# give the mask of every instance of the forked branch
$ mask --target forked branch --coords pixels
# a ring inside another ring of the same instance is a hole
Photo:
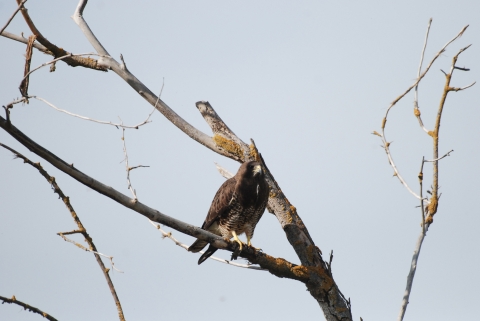
[[[409,273],[407,277],[407,283],[397,320],[402,321],[404,317],[409,300],[420,253],[421,247],[429,227],[433,221],[433,216],[437,212],[439,196],[438,193],[438,162],[442,159],[450,155],[453,149],[440,158],[438,152],[438,144],[440,123],[443,110],[448,92],[462,90],[473,86],[475,83],[462,88],[456,88],[449,86],[454,69],[459,69],[467,72],[468,68],[456,68],[456,64],[459,54],[466,50],[469,46],[463,48],[454,56],[449,74],[445,73],[446,81],[437,114],[435,126],[433,131],[426,130],[421,119],[421,115],[418,104],[418,84],[429,69],[437,57],[443,52],[448,45],[461,36],[468,26],[464,27],[460,33],[446,44],[437,54],[428,66],[426,70],[420,75],[421,68],[431,23],[430,19],[425,40],[425,44],[422,51],[421,60],[415,87],[414,113],[417,118],[422,129],[428,133],[433,139],[434,152],[433,155],[433,160],[427,160],[423,157],[420,171],[418,176],[420,187],[420,194],[418,195],[412,191],[400,176],[391,156],[389,145],[385,138],[385,126],[389,110],[411,89],[411,87],[402,95],[395,100],[388,109],[386,114],[382,122],[382,134],[374,133],[381,137],[390,163],[394,169],[396,175],[409,191],[420,200],[421,218],[421,231],[417,241],[412,259]],[[423,167],[426,162],[433,162],[433,180],[431,198],[427,201],[423,196]]]
[[[29,16],[28,11],[24,6],[21,12],[24,19],[29,27],[31,31],[36,37],[37,41],[49,50],[56,58],[64,56],[68,56],[70,53],[62,48],[55,45],[46,39],[37,28]],[[98,61],[92,58],[76,57],[69,57],[63,60],[64,62],[73,67],[80,66],[87,68],[103,71],[107,71],[106,68],[98,64]],[[23,1],[17,0],[17,4],[21,5],[19,4]]]

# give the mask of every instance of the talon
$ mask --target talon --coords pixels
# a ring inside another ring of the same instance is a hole
[[[236,233],[237,232],[232,231],[232,236],[233,234],[234,239],[239,245],[239,252],[241,252],[243,248],[243,244],[239,239]]]

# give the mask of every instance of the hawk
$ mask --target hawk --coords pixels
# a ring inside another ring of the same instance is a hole
[[[251,247],[251,240],[256,226],[263,214],[269,197],[269,186],[265,179],[265,174],[259,162],[254,161],[250,161],[242,164],[235,176],[225,181],[218,190],[213,200],[205,220],[202,226],[203,229],[228,239],[234,238],[242,251],[243,243],[238,239],[238,235],[245,233],[247,238],[247,245]],[[201,251],[209,242],[198,239],[187,250],[195,253]],[[198,264],[202,263],[218,249],[210,245],[206,252],[199,259]]]

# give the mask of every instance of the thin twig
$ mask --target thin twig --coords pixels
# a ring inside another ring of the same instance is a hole
[[[19,11],[24,7],[24,3],[28,1],[26,0],[22,0],[15,11],[14,12],[8,20],[6,24],[0,29],[0,34],[4,33],[3,32],[7,27]]]
[[[115,265],[113,261],[113,256],[110,256],[88,248],[77,242],[66,237],[65,235],[74,234],[82,234],[85,232],[76,230],[75,231],[67,232],[60,232],[56,234],[62,237],[65,241],[73,244],[79,248],[85,251],[90,252],[95,254],[106,258],[110,261],[112,269],[120,273],[124,273],[123,271],[115,267]]]
[[[446,153],[446,154],[439,158],[431,160],[423,160],[423,162],[435,162],[444,158],[448,156],[450,156],[450,154],[455,150],[450,150],[450,151]]]
[[[188,251],[189,246],[179,241],[174,237],[173,236],[171,232],[167,232],[162,229],[160,225],[161,224],[156,224],[150,220],[148,221],[157,229],[162,233],[162,238],[167,238],[171,240],[178,246]],[[250,269],[266,271],[262,268],[261,267],[252,265],[235,263],[231,261],[219,258],[212,256],[208,258],[222,263],[224,263],[233,266]],[[204,252],[205,251],[201,251],[198,253],[203,254]]]
[[[2,296],[0,296],[0,300],[3,300],[2,304],[7,303],[12,304],[16,304],[23,307],[24,309],[34,313],[40,314],[41,315],[48,320],[53,321],[57,321],[57,319],[43,311],[37,308],[23,302],[17,300],[15,296],[13,296],[10,299]]]
[[[135,189],[132,186],[130,179],[130,169],[128,161],[128,155],[126,147],[125,134],[125,130],[126,129],[122,128],[122,136],[121,138],[123,142],[123,146],[124,158],[122,162],[125,162],[125,166],[127,175],[126,180],[127,178],[127,187],[131,192],[134,198],[134,201],[137,202],[138,200]]]
[[[418,85],[418,84],[428,72],[431,67],[436,60],[446,49],[450,44],[463,35],[463,34],[469,26],[470,25],[467,25],[453,38],[445,44],[430,62],[426,69],[424,71],[417,79],[404,93],[399,96],[392,102],[388,108],[387,112],[387,116],[390,109],[407,94],[416,86]]]
[[[473,83],[464,87],[452,87],[451,86],[450,91],[455,91],[455,92],[459,91],[464,90],[471,87],[476,84],[476,81],[473,82]]]
[[[134,125],[124,125],[122,121],[122,123],[114,123],[110,121],[106,121],[98,120],[84,116],[73,113],[66,110],[61,109],[57,107],[48,101],[42,98],[35,95],[29,95],[28,98],[31,98],[39,100],[43,102],[52,108],[60,112],[62,112],[71,116],[79,118],[84,120],[91,121],[96,123],[114,126],[117,128],[138,129],[142,126],[152,122],[149,120],[152,114],[155,109],[151,112],[145,120],[138,124]]]
[[[64,203],[71,214],[79,229],[66,234],[71,234],[79,232],[84,236],[85,240],[89,245],[90,249],[88,249],[75,242],[71,242],[84,249],[93,253],[105,277],[113,298],[115,302],[120,321],[125,321],[125,319],[121,305],[112,281],[108,273],[109,271],[105,266],[99,255],[106,256],[104,255],[98,252],[92,239],[87,232],[70,202],[69,197],[65,195],[56,182],[55,178],[48,174],[39,163],[34,163],[17,151],[1,143],[0,145],[14,154],[16,158],[23,159],[24,162],[36,168],[40,173],[51,185],[55,193],[57,193]],[[108,257],[109,258],[113,268],[114,268],[113,257],[105,256]],[[61,235],[66,240],[68,239],[63,235]]]
[[[417,118],[422,129],[427,133],[428,133],[428,129],[425,128],[423,122],[421,118],[421,114],[419,109],[418,98],[418,84],[415,86],[414,99],[414,113]],[[421,71],[422,66],[425,52],[428,40],[429,33],[432,21],[432,18],[430,18],[427,29],[423,48],[422,50],[420,62],[417,75],[417,79],[420,77]]]
[[[10,109],[12,109],[14,104],[23,103],[27,101],[27,98],[23,97],[22,98],[15,100],[7,104],[2,106],[5,110],[6,115],[6,119],[9,123],[10,121]]]
[[[446,49],[450,44],[461,36],[469,26],[467,25],[453,38],[445,44],[430,62],[426,69],[424,71],[417,79],[404,93],[399,96],[391,103],[386,112],[381,124],[382,132],[379,136],[383,143],[383,147],[387,155],[388,160],[394,171],[394,176],[396,176],[408,191],[415,197],[420,200],[422,198],[412,190],[400,174],[396,166],[390,151],[390,142],[387,141],[385,133],[385,129],[388,115],[390,110],[395,106],[397,102],[403,98],[408,92],[419,84],[419,83],[427,73],[435,61]],[[425,201],[426,203],[430,203],[430,201]]]
[[[128,187],[127,187],[132,193],[134,197],[134,201],[137,202],[138,200],[136,193],[136,191],[133,187],[131,183],[130,177],[130,173],[133,169],[145,167],[150,167],[148,166],[142,165],[132,166],[134,167],[129,167],[128,158],[128,154],[126,146],[125,133],[125,129],[123,126],[122,131],[122,137],[123,145],[124,159],[126,168],[127,176],[127,181]],[[156,105],[158,102],[163,91],[164,87],[164,80],[163,78],[162,86],[156,103],[152,111],[148,116],[145,122],[148,122],[150,117],[156,109]],[[122,123],[123,125],[123,120]]]

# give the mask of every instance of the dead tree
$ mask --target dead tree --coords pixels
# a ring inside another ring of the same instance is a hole
[[[271,189],[268,205],[269,212],[275,215],[289,242],[296,253],[301,264],[297,265],[280,258],[276,258],[247,246],[239,256],[280,278],[288,278],[302,282],[321,308],[326,320],[352,320],[350,300],[344,297],[333,278],[331,270],[332,253],[328,262],[323,260],[321,249],[315,244],[297,211],[282,191],[253,140],[248,143],[241,140],[220,117],[208,101],[198,101],[196,107],[212,130],[212,137],[206,134],[189,124],[130,72],[122,56],[119,62],[115,60],[97,38],[84,19],[83,12],[87,4],[87,0],[80,0],[73,16],[74,20],[97,53],[74,54],[50,42],[39,30],[31,19],[25,6],[26,0],[17,0],[18,8],[11,17],[20,12],[33,34],[28,40],[4,31],[11,19],[6,24],[0,32],[4,36],[27,44],[26,61],[24,75],[19,88],[22,97],[5,105],[5,118],[0,116],[0,127],[17,141],[64,173],[86,186],[153,221],[164,225],[183,233],[208,242],[221,249],[234,252],[238,249],[235,244],[195,226],[166,215],[139,201],[129,179],[129,172],[139,166],[130,167],[125,147],[125,155],[128,185],[132,193],[131,197],[123,194],[79,170],[72,164],[67,163],[23,133],[10,118],[10,113],[16,104],[27,103],[31,99],[39,99],[56,109],[87,120],[98,121],[62,110],[52,104],[37,96],[29,94],[29,75],[39,69],[31,69],[30,64],[33,48],[51,55],[55,58],[39,67],[50,65],[53,70],[59,61],[74,67],[82,67],[98,71],[112,71],[122,79],[145,100],[188,136],[214,152],[239,162],[254,160],[261,162],[267,171],[267,179]],[[437,210],[438,202],[438,189],[434,188],[431,199],[425,199],[421,193],[417,197],[421,201],[422,215],[422,239]],[[406,92],[394,101],[388,110],[412,89],[416,88],[435,60],[451,42],[463,34],[465,28],[445,46]],[[386,121],[386,115],[382,123],[382,133],[373,132],[382,138],[385,150],[398,178],[404,182],[394,164],[384,132]],[[15,155],[39,170],[53,187],[56,181],[38,165],[12,149],[4,146],[12,151]],[[443,107],[447,93],[468,88],[454,88],[449,85],[453,69],[461,69],[455,65],[458,54],[456,55],[450,73],[446,74],[447,83],[441,107]],[[79,219],[77,231],[59,233],[65,238],[67,234],[81,233],[88,241],[89,237]],[[75,211],[69,205],[69,200],[56,185],[55,190],[63,200],[72,215],[76,219]],[[108,281],[108,270],[100,264],[101,260],[95,246],[89,242],[89,250],[94,252]],[[137,128],[148,122],[148,117],[143,123],[131,126],[120,123],[103,122],[124,129],[130,127]],[[438,133],[441,111],[434,131],[428,131],[438,146]],[[438,174],[438,147],[432,161],[435,165],[434,169]],[[117,297],[116,301],[120,319],[125,320]],[[414,113],[420,119],[420,113],[417,105]],[[402,319],[407,304],[403,304],[404,308],[399,319]],[[116,296],[113,286],[109,284],[113,295]],[[6,299],[9,303],[16,303],[14,299]],[[163,232],[165,236],[172,238],[171,234]],[[413,274],[409,279],[410,285],[413,278]],[[438,187],[438,180],[433,183]]]

